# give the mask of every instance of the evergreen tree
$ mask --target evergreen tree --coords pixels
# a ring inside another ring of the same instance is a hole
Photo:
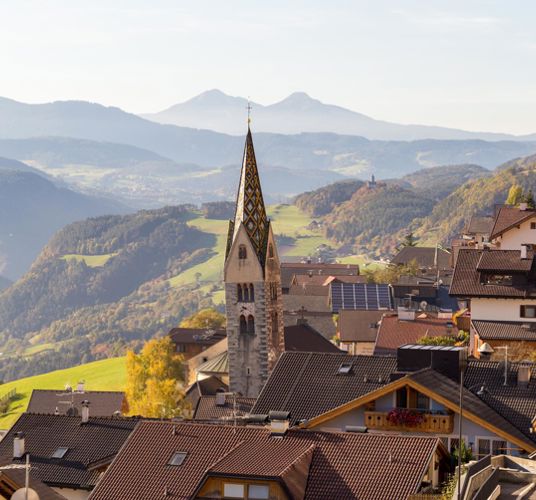
[[[405,236],[403,241],[401,245],[403,247],[415,247],[417,243],[412,231]]]
[[[528,194],[524,195],[521,201],[525,203],[526,203],[528,208],[532,209],[536,208],[536,202],[535,202],[533,194],[532,189],[529,189]]]
[[[507,199],[505,204],[514,206],[518,205],[521,200],[522,196],[522,187],[516,184],[514,184],[510,187]]]

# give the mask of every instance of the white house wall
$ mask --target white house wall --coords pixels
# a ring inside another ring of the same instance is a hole
[[[522,318],[520,315],[520,305],[532,305],[536,306],[536,300],[518,299],[505,299],[471,298],[471,320],[477,320],[500,321],[511,321],[536,322],[536,318]]]
[[[520,225],[519,229],[515,227],[505,233],[496,240],[500,243],[500,250],[519,250],[523,244],[536,244],[536,229],[530,229],[531,222],[535,222],[536,218],[532,218]]]

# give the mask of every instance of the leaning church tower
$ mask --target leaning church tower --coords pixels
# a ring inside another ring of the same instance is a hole
[[[280,354],[284,349],[281,282],[279,259],[270,221],[268,220],[263,199],[251,132],[248,126],[234,217],[229,223],[224,272],[227,326],[230,390],[246,397],[257,397]]]

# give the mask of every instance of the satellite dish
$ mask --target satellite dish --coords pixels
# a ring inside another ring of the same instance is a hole
[[[11,496],[11,500],[40,500],[40,498],[36,491],[30,488],[26,489],[27,488],[23,487],[14,492],[15,493]]]
[[[423,300],[423,301],[420,302],[420,309],[424,311],[427,308],[428,304],[427,302]]]

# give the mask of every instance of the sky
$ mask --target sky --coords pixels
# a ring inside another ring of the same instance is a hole
[[[536,2],[513,0],[416,1],[350,0],[264,0],[197,0],[193,1],[165,0],[0,0],[0,96],[31,103],[73,99],[86,100],[114,106],[136,113],[159,111],[215,87],[231,95],[247,96],[263,104],[271,104],[298,90],[327,103],[337,104],[379,119],[402,123],[416,123],[519,134],[536,132],[536,32]]]

